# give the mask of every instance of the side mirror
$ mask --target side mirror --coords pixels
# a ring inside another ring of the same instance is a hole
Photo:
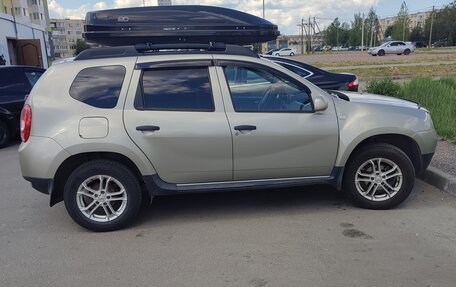
[[[323,111],[327,109],[328,107],[328,103],[324,98],[320,96],[315,96],[313,100],[315,112]]]

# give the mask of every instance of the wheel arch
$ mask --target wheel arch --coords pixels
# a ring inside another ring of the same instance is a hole
[[[359,150],[367,145],[374,143],[386,143],[395,146],[404,152],[408,156],[411,161],[413,165],[415,170],[415,174],[419,173],[422,169],[422,165],[421,150],[417,142],[411,137],[403,134],[386,133],[382,134],[372,135],[367,137],[361,140],[350,150],[346,151],[344,155],[339,163],[344,166],[349,162],[354,154]]]
[[[120,163],[128,167],[136,176],[140,183],[143,190],[144,196],[146,193],[144,187],[143,177],[137,165],[130,159],[126,156],[122,154],[113,152],[87,152],[85,153],[81,153],[70,156],[61,163],[56,172],[53,179],[53,185],[51,189],[50,200],[50,206],[52,206],[59,202],[63,200],[63,193],[65,184],[73,171],[82,164],[89,161],[98,159],[102,159],[115,161]]]

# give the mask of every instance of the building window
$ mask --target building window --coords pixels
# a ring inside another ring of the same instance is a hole
[[[44,14],[40,13],[40,19],[43,20],[43,15]]]
[[[71,35],[71,31],[67,31],[68,35]]]
[[[20,16],[21,14],[21,9],[17,7],[14,8],[14,13],[16,16]]]

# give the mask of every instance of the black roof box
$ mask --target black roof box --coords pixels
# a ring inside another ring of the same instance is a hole
[[[162,6],[127,8],[95,11],[86,13],[86,20],[84,37],[90,42],[110,46],[132,45],[142,43],[164,44],[168,43],[197,43],[222,42],[230,44],[245,45],[270,41],[276,39],[279,33],[277,26],[263,19],[250,14],[230,9],[218,7],[194,5],[177,5],[173,6]]]

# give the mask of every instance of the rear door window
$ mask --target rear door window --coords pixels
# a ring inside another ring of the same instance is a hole
[[[190,68],[186,67],[173,67],[171,68],[153,69],[143,71],[142,80],[142,108],[149,110],[162,110],[185,111],[205,111],[210,112],[215,110],[208,69],[207,67]]]
[[[117,104],[126,71],[125,67],[118,65],[113,66],[107,66],[87,68],[79,72],[72,84],[70,88],[70,95],[75,99],[88,105],[99,108],[114,108]]]

